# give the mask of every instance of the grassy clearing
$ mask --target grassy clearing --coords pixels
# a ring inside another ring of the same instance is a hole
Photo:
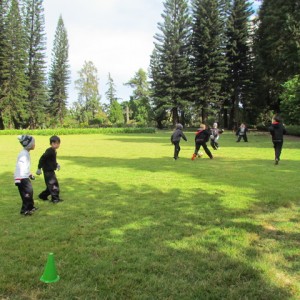
[[[220,141],[221,149],[213,152],[215,159],[211,160],[206,157],[190,161],[194,146],[192,133],[187,133],[188,142],[181,141],[181,158],[177,161],[172,160],[173,148],[169,143],[171,132],[161,132],[154,134],[76,135],[63,135],[61,147],[58,151],[58,159],[62,169],[57,173],[64,201],[56,205],[36,200],[39,209],[32,218],[19,216],[20,199],[12,178],[17,155],[21,148],[15,136],[0,136],[1,173],[0,182],[1,225],[0,274],[0,296],[4,299],[300,299],[300,263],[299,187],[300,146],[298,138],[286,137],[281,162],[277,167],[273,163],[273,151],[269,135],[262,134],[249,134],[249,143],[236,143],[233,133],[222,134]],[[53,284],[45,284],[40,281],[49,252],[54,252],[57,270],[62,280]],[[48,136],[36,136],[36,150],[31,152],[32,171],[36,170],[38,159],[48,145]],[[33,184],[36,196],[44,187],[43,178],[39,176]]]

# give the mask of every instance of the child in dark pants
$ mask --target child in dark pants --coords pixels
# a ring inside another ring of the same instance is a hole
[[[200,127],[195,134],[196,134],[195,139],[195,149],[194,154],[193,154],[191,159],[193,160],[197,157],[200,147],[202,146],[205,152],[210,158],[211,159],[213,159],[213,156],[208,148],[206,143],[208,142],[210,136],[210,132],[206,129],[206,125],[205,124],[201,124]]]
[[[248,129],[244,123],[241,123],[241,124],[237,131],[236,132],[236,136],[238,136],[238,138],[236,142],[240,142],[241,138],[243,138],[244,142],[248,142],[247,133]]]
[[[60,165],[57,163],[56,158],[57,153],[56,151],[60,146],[60,138],[57,136],[52,136],[50,139],[50,143],[51,147],[46,150],[45,152],[40,158],[38,166],[38,170],[36,172],[37,175],[40,175],[42,173],[41,169],[43,170],[46,187],[44,191],[39,194],[39,198],[43,200],[48,200],[48,196],[51,195],[51,202],[56,203],[63,201],[59,197],[59,184],[54,170],[60,170]]]
[[[272,140],[275,153],[275,165],[278,165],[280,158],[281,153],[283,144],[283,135],[286,134],[286,130],[282,123],[281,122],[281,118],[277,115],[273,117],[271,126],[269,127],[269,131],[272,136]]]
[[[179,122],[177,125],[176,123],[176,128],[172,135],[171,136],[171,142],[174,146],[174,159],[177,161],[180,150],[180,141],[181,137],[186,141],[188,140],[182,131],[183,127]]]
[[[210,144],[214,150],[217,150],[219,148],[219,144],[218,141],[220,136],[224,131],[223,129],[219,129],[218,126],[219,125],[215,122],[213,125],[213,128],[211,128],[210,133]]]
[[[22,201],[22,205],[20,213],[26,216],[30,215],[37,209],[34,205],[33,194],[33,190],[31,180],[34,180],[34,176],[30,172],[31,160],[29,151],[34,150],[35,146],[35,141],[33,137],[29,135],[23,135],[18,137],[21,144],[24,148],[19,154],[17,160],[14,176],[15,184],[18,188]]]

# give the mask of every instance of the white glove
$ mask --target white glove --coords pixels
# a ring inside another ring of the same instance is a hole
[[[58,163],[57,165],[57,171],[61,170],[60,169],[60,165]]]
[[[37,169],[36,174],[37,175],[41,175],[42,174],[42,170],[41,169]]]

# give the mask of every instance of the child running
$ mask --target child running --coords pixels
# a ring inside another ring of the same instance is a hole
[[[218,139],[219,141],[220,134],[221,134],[225,131],[222,129],[218,129],[218,125],[216,122],[213,124],[213,128],[211,128],[210,137],[210,144],[214,150],[218,150],[219,146]]]
[[[206,129],[206,125],[205,124],[201,124],[200,127],[195,134],[195,149],[194,154],[193,154],[191,159],[193,160],[197,157],[200,147],[202,146],[205,152],[210,158],[211,159],[213,159],[213,156],[208,148],[206,143],[208,142],[210,135],[209,131]]]
[[[183,128],[182,124],[178,123],[177,125],[176,123],[176,128],[172,135],[171,136],[171,142],[174,146],[174,157],[172,157],[176,160],[180,157],[178,156],[181,148],[180,149],[180,144],[181,136],[186,142],[187,140],[187,139],[185,135],[182,130],[183,130]]]
[[[40,158],[38,165],[38,169],[36,172],[37,176],[41,174],[43,170],[46,187],[44,191],[39,194],[39,198],[42,200],[48,200],[48,196],[51,195],[51,202],[56,203],[62,201],[59,196],[59,184],[54,170],[60,170],[60,165],[56,162],[57,150],[60,146],[60,138],[57,136],[52,136],[50,139],[50,146]]]
[[[272,140],[275,153],[275,165],[278,165],[280,158],[281,153],[283,145],[283,135],[286,134],[286,130],[284,126],[281,122],[281,118],[277,115],[275,115],[272,119],[272,123],[270,127],[269,126],[269,131],[272,137]]]

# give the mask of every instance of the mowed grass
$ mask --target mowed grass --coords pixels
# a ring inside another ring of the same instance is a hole
[[[171,132],[160,132],[155,134],[93,135],[61,136],[62,143],[57,156],[62,169],[57,173],[64,202],[55,205],[37,199],[37,194],[44,189],[43,176],[38,177],[33,183],[36,206],[40,208],[32,217],[24,217],[19,214],[21,201],[12,178],[17,156],[21,148],[16,136],[0,136],[1,167],[0,172],[1,237],[0,260],[0,299],[230,299],[300,299],[300,224],[299,196],[300,138],[286,137],[281,160],[279,166],[274,166],[274,154],[270,138],[267,134],[253,133],[249,134],[249,143],[236,143],[234,134],[225,132],[220,139],[221,149],[213,152],[215,158],[211,161],[206,155],[194,161],[190,159],[194,149],[194,133],[187,133],[188,143],[182,141],[179,161],[173,161],[173,147],[170,143]],[[50,251],[54,253],[57,272],[61,278],[57,283],[47,284],[40,281]],[[49,137],[36,136],[36,149],[31,151],[32,171],[36,170],[39,157],[49,145]]]

